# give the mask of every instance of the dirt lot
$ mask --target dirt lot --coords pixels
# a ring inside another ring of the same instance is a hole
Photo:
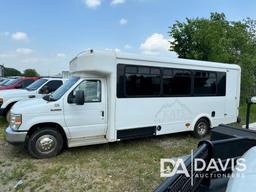
[[[60,155],[54,158],[42,160],[38,160],[31,158],[25,150],[21,147],[14,147],[6,142],[4,136],[4,130],[6,126],[6,122],[2,119],[0,119],[0,176],[0,191],[91,191],[152,191],[162,180],[159,176],[160,158],[165,158],[178,156],[190,153],[191,149],[196,147],[198,140],[194,139],[189,133],[177,134],[170,135],[153,138],[113,143],[101,145],[67,149]],[[16,190],[14,188],[15,184],[21,179],[24,183]]]

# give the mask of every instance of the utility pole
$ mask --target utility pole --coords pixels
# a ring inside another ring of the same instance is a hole
[[[4,68],[4,62],[1,66],[0,64],[0,77],[4,77],[4,70],[5,66]]]

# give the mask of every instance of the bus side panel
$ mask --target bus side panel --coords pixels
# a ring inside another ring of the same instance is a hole
[[[225,107],[225,122],[226,124],[230,123],[235,122],[237,121],[238,113],[239,102],[240,94],[239,96],[240,90],[240,86],[238,86],[238,84],[240,85],[240,74],[239,70],[234,70],[230,69],[227,73],[227,77],[226,82],[227,80],[226,88]]]
[[[142,128],[153,126],[161,126],[161,129],[156,132],[157,135],[186,131],[190,131],[194,129],[194,125],[200,117],[207,117],[210,121],[216,124],[224,123],[225,103],[225,97],[181,97],[177,98],[173,97],[167,98],[127,98],[117,99],[116,104],[116,124],[117,130],[121,130],[137,128],[144,127]]]

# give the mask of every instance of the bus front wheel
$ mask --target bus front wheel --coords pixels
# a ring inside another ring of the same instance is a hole
[[[63,138],[61,134],[57,130],[49,128],[44,128],[42,129],[36,130],[36,131],[32,133],[33,134],[29,136],[27,146],[29,153],[34,157],[40,159],[45,158],[49,158],[57,155],[61,152],[63,145]]]
[[[9,109],[6,113],[5,117],[7,122],[10,123],[11,109]]]

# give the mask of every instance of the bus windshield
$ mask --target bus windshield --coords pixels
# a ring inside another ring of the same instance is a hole
[[[45,100],[49,100],[54,101],[59,100],[73,85],[81,78],[79,77],[73,77],[71,78],[67,81],[60,87],[48,97],[44,97]]]

